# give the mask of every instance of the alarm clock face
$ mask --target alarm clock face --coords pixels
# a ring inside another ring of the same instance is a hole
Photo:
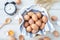
[[[6,7],[6,12],[9,13],[13,13],[15,10],[15,6],[12,4],[8,4]]]
[[[4,9],[5,9],[5,12],[9,15],[14,15],[16,13],[16,9],[17,9],[15,4],[10,3],[6,5]]]

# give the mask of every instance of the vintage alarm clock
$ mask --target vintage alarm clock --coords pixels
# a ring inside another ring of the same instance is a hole
[[[11,16],[15,14],[16,14],[17,10],[16,3],[14,2],[6,2],[5,5],[4,10],[6,13],[7,14]]]

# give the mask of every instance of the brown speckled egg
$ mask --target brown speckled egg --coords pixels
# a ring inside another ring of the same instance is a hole
[[[44,29],[45,25],[45,23],[42,23],[40,27],[41,30]]]
[[[43,40],[52,40],[48,37],[44,37]]]
[[[38,26],[36,24],[32,24],[31,27],[33,30],[38,30]]]
[[[59,19],[55,16],[51,16],[51,20],[53,21],[57,21],[55,20]]]
[[[32,30],[33,35],[34,34],[38,32],[37,30]]]
[[[41,26],[41,21],[39,19],[37,22],[36,20],[36,25]]]
[[[28,15],[31,16],[35,13],[33,12],[28,12]]]
[[[29,20],[30,18],[30,16],[28,15],[24,15],[24,20]]]
[[[27,22],[25,22],[24,25],[25,28],[28,27],[29,23]]]
[[[36,14],[33,14],[32,17],[33,20],[36,21],[38,20],[38,18]]]
[[[29,24],[34,24],[34,22],[31,18],[29,21]]]
[[[45,24],[48,20],[47,16],[43,16],[42,19],[42,20]]]
[[[29,25],[26,29],[27,32],[31,32],[32,29]]]
[[[42,16],[40,12],[36,12],[37,17],[40,18],[42,17],[40,16]]]
[[[54,31],[53,33],[55,37],[59,37],[59,32],[58,31]]]

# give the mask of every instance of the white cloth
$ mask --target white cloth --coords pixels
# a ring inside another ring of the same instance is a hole
[[[42,14],[47,16],[48,17],[47,11],[43,8],[37,5],[34,5],[30,6],[31,7],[21,9],[20,13],[22,13],[18,15],[20,15],[24,13],[24,14],[32,9],[34,10],[38,10],[38,11],[42,12]],[[46,35],[46,31],[48,31],[53,32],[55,29],[49,20],[48,21],[45,26],[45,28],[41,31],[39,31],[38,33],[35,34],[45,35]],[[34,34],[33,34],[26,32],[26,31],[24,27],[23,25],[22,28],[23,26],[22,30],[22,34],[26,36],[24,37],[29,37],[27,38],[33,37],[36,35]],[[21,30],[20,29],[20,31],[21,31]]]

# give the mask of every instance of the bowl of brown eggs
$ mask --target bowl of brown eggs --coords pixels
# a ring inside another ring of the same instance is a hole
[[[48,20],[47,16],[42,14],[43,13],[37,10],[32,10],[34,9],[30,10],[29,12],[25,13],[25,15],[23,15],[24,21],[24,26],[27,32],[29,33],[33,33],[34,34],[38,32],[39,32],[39,31],[44,29],[45,25],[46,24]]]

